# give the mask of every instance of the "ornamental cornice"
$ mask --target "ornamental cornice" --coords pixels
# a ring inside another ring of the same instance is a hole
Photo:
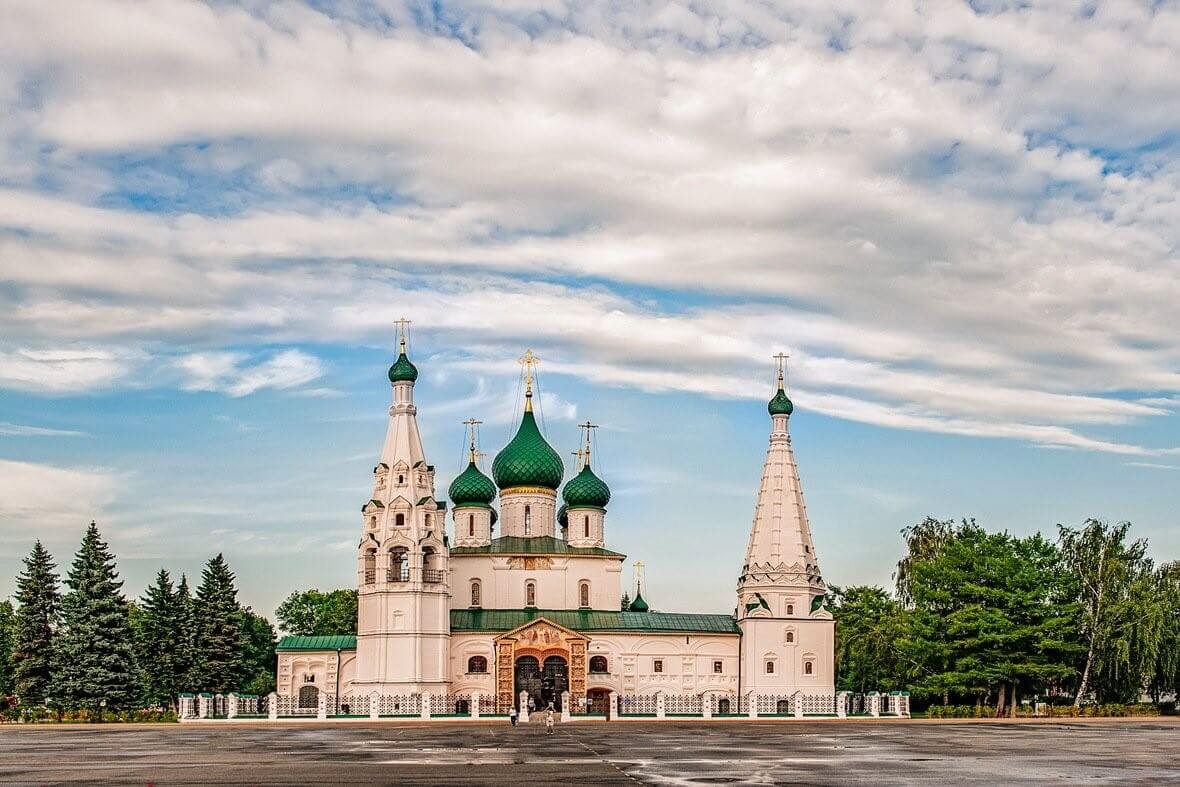
[[[500,490],[500,494],[501,498],[511,495],[520,494],[532,494],[539,495],[556,499],[556,491],[548,488],[537,486],[517,486],[510,487]]]

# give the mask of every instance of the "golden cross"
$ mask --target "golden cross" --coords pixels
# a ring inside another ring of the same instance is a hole
[[[477,426],[483,423],[483,422],[472,417],[462,422],[469,432],[471,459],[474,463],[477,457],[476,444],[477,430]]]
[[[580,428],[585,430],[585,442],[584,446],[585,462],[588,464],[590,460],[591,446],[591,430],[598,427],[598,425],[593,424],[588,420],[584,423],[579,425]]]
[[[540,359],[531,349],[527,349],[523,356],[517,361],[525,368],[526,396],[531,396],[534,373],[534,367],[539,364]]]
[[[784,373],[786,362],[790,355],[780,352],[772,357],[777,362],[777,374],[779,383],[781,388],[784,378]]]
[[[403,317],[393,323],[398,326],[399,342],[400,347],[403,352],[405,351],[407,342],[407,330],[408,326],[412,322],[408,319]]]

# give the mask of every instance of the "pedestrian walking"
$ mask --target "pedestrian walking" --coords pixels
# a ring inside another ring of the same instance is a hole
[[[528,702],[528,709],[531,714],[536,710],[534,699],[531,697],[529,697]]]
[[[509,709],[509,717],[511,724],[513,727],[517,726],[518,718],[518,714],[517,710],[514,706]]]
[[[549,704],[545,712],[545,718],[546,734],[549,735],[553,734],[554,722],[554,709],[552,704]]]

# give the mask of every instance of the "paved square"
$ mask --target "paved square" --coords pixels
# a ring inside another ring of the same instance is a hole
[[[699,722],[576,724],[561,726],[549,737],[538,723],[514,729],[503,723],[463,725],[232,725],[0,727],[0,784],[82,783],[95,785],[248,783],[253,784],[649,784],[672,785],[733,784],[1017,784],[1049,783],[1142,784],[1180,783],[1180,722],[1162,720],[1040,723],[811,722],[807,723]]]

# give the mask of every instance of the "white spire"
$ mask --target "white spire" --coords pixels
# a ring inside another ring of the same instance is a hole
[[[743,571],[739,583],[739,593],[762,593],[764,597],[779,590],[797,590],[810,589],[821,595],[825,588],[821,578],[788,428],[789,417],[793,407],[784,391],[782,365],[786,358],[781,354],[775,358],[779,363],[779,388],[769,405],[772,421],[772,428]]]

